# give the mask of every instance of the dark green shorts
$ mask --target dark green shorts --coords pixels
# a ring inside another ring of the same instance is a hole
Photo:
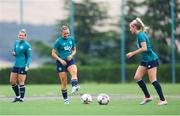
[[[152,68],[160,66],[159,65],[159,64],[158,60],[152,60],[154,61],[145,62],[141,62],[141,64],[139,65],[146,67],[148,68],[146,69],[151,69]]]

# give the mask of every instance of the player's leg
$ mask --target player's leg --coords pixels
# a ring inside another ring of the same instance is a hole
[[[77,71],[77,66],[75,64],[68,66],[67,70],[69,70],[67,71],[71,74],[71,78],[72,90],[72,94],[73,94],[77,93],[80,88],[78,85]]]
[[[65,104],[69,104],[68,96],[67,89],[67,73],[65,72],[59,72],[59,77],[60,81],[61,85],[60,83],[61,87],[61,90],[64,101]]]
[[[18,74],[18,80],[20,87],[20,101],[23,102],[24,100],[25,93],[26,87],[25,86],[26,74]]]
[[[17,78],[18,74],[13,72],[11,72],[10,77],[10,83],[14,92],[16,96],[14,100],[12,101],[15,102],[19,101],[20,97],[19,91],[19,87],[17,83]]]
[[[59,61],[56,61],[58,75],[60,80],[61,90],[62,95],[64,100],[64,104],[69,104],[68,96],[67,89],[67,71],[66,66],[62,65]]]
[[[147,70],[147,68],[143,66],[139,66],[136,71],[134,78],[137,82],[139,86],[142,90],[145,96],[145,97],[141,103],[140,101],[140,105],[143,105],[149,102],[150,101],[152,101],[152,98],[151,98],[145,83],[142,79],[142,78],[146,72]]]
[[[157,76],[156,78],[157,74],[157,67],[153,67],[153,68],[147,70],[149,78],[149,79],[153,85],[157,92],[159,96],[160,100],[158,104],[159,105],[166,105],[167,103],[167,102],[164,97],[161,86],[157,80]]]
[[[19,68],[18,73],[18,80],[20,87],[20,102],[23,102],[24,101],[25,91],[26,90],[25,83],[27,72],[26,70],[25,72],[25,68]]]

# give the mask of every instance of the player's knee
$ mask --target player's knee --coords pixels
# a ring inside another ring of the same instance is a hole
[[[73,74],[77,74],[77,68],[73,67],[70,67],[68,71],[72,74],[71,75]]]

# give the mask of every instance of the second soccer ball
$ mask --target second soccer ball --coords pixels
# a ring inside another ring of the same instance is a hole
[[[109,103],[110,99],[110,97],[106,94],[99,94],[97,98],[98,103],[101,105],[107,105]]]

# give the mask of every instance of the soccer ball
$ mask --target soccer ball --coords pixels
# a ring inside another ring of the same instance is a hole
[[[92,98],[91,94],[84,94],[81,96],[81,100],[83,104],[90,104],[88,103],[92,102]]]
[[[97,98],[98,103],[101,105],[107,105],[109,103],[110,99],[110,97],[106,94],[99,94]]]

